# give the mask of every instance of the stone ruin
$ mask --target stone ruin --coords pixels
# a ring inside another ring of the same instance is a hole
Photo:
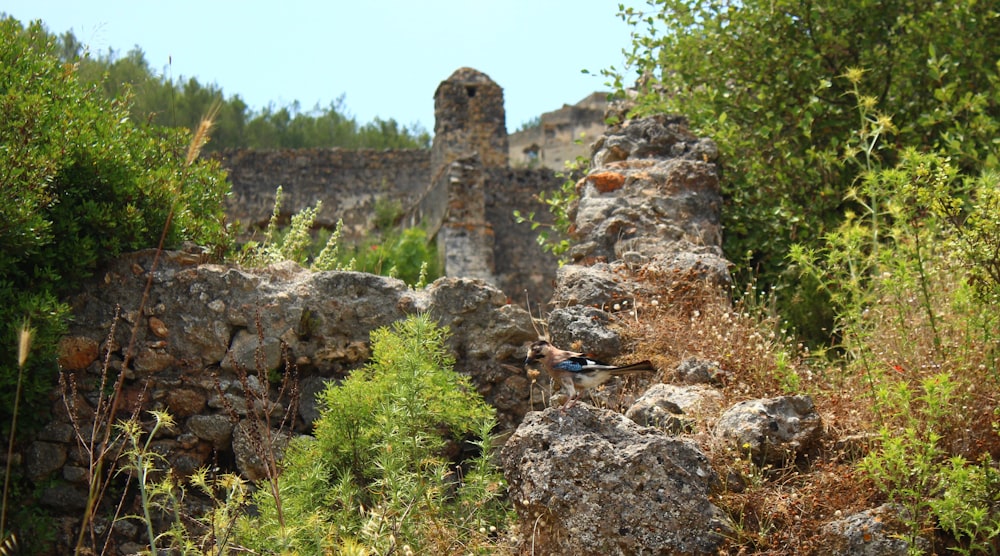
[[[606,113],[609,107],[608,93],[595,92],[574,104],[565,104],[559,109],[544,113],[538,119],[538,124],[512,133],[508,136],[510,164],[515,167],[532,167],[549,168],[557,171],[564,169],[566,162],[576,161],[578,157],[589,158],[591,144],[605,133],[607,127],[605,123]]]
[[[508,137],[506,132],[503,90],[485,74],[470,68],[460,68],[439,85],[434,95],[436,125],[431,150],[350,151],[339,149],[320,149],[264,151],[230,150],[218,155],[232,182],[232,194],[227,205],[227,217],[245,228],[264,227],[272,214],[276,187],[282,185],[284,218],[323,201],[316,225],[332,229],[340,218],[344,221],[346,239],[365,237],[374,227],[375,208],[379,202],[396,202],[405,209],[403,226],[424,226],[436,241],[444,275],[480,278],[500,288],[508,297],[538,305],[551,297],[556,260],[537,245],[534,230],[513,220],[513,211],[537,214],[540,221],[550,222],[547,210],[536,198],[537,193],[557,191],[562,181],[548,168],[511,168],[508,162]]]
[[[536,324],[525,308],[482,277],[444,277],[417,291],[394,279],[353,272],[310,272],[291,262],[253,270],[208,263],[196,245],[181,251],[165,253],[154,271],[152,251],[126,255],[107,267],[71,301],[75,317],[60,347],[60,364],[74,391],[53,393],[53,419],[24,450],[23,463],[46,511],[58,516],[58,555],[72,545],[86,499],[88,457],[77,445],[77,434],[100,408],[99,377],[107,370],[124,373],[122,416],[166,409],[177,418],[177,426],[160,432],[152,445],[180,475],[207,464],[235,470],[252,480],[263,476],[247,443],[248,423],[260,410],[247,388],[271,399],[275,388],[259,380],[240,382],[240,368],[274,370],[292,361],[300,377],[302,401],[294,416],[293,432],[306,435],[319,412],[312,397],[325,383],[341,379],[369,359],[368,332],[414,313],[426,313],[453,332],[447,344],[456,359],[456,370],[469,376],[477,390],[497,409],[501,430],[510,436],[499,455],[518,517],[511,540],[518,554],[716,554],[732,527],[708,496],[724,486],[689,430],[699,430],[727,442],[760,447],[755,459],[814,450],[822,437],[822,424],[809,397],[788,397],[729,406],[712,378],[722,371],[702,362],[685,361],[675,374],[682,384],[654,384],[624,416],[581,404],[565,412],[546,406],[551,392],[547,379],[529,375],[522,366],[527,344],[537,338]],[[593,146],[594,169],[579,181],[580,201],[575,213],[577,236],[572,261],[555,272],[556,282],[547,317],[552,340],[559,346],[579,341],[585,350],[610,359],[622,351],[610,303],[643,287],[627,279],[628,271],[653,270],[728,285],[728,264],[721,253],[720,206],[714,144],[688,133],[683,118],[659,116],[617,125]],[[489,244],[489,235],[463,227],[464,218],[490,213],[477,175],[501,160],[454,148],[442,161],[440,187],[446,189],[449,209],[441,224],[464,249]],[[489,99],[496,91],[476,73],[459,71],[460,80],[441,86],[456,103]],[[142,550],[142,531],[114,525],[118,554]],[[490,266],[465,260],[454,265],[475,274]],[[123,362],[133,326],[137,335],[131,364]],[[136,311],[147,283],[152,284],[145,311]],[[486,133],[475,139],[485,145],[500,139]],[[442,145],[455,140],[450,131],[441,135]]]

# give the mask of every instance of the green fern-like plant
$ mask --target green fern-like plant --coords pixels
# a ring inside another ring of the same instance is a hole
[[[287,449],[280,494],[289,527],[283,531],[278,527],[272,495],[263,488],[254,497],[261,516],[241,523],[241,542],[263,553],[294,551],[301,553],[329,553],[345,546],[364,547],[372,553],[466,553],[496,548],[495,532],[509,519],[509,508],[503,500],[501,477],[489,459],[487,447],[494,422],[493,410],[478,396],[466,377],[451,370],[454,360],[445,346],[448,330],[437,326],[427,315],[417,315],[371,333],[373,360],[342,383],[329,385],[318,397],[323,407],[312,437],[294,439]],[[475,454],[465,459],[453,455],[468,451]]]
[[[397,230],[391,224],[398,215],[397,203],[390,201],[376,203],[378,229],[372,237],[356,245],[343,245],[343,219],[339,220],[336,227],[326,240],[314,238],[313,229],[322,204],[318,202],[314,207],[308,207],[293,215],[287,227],[280,227],[283,192],[280,186],[276,190],[274,209],[261,241],[248,242],[236,259],[240,264],[253,267],[261,267],[287,260],[293,261],[317,271],[337,270],[366,272],[399,278],[412,286],[419,287],[440,275],[437,252],[433,243],[428,241],[427,232],[421,226]]]

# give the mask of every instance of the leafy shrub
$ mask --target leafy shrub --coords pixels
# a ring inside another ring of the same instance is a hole
[[[331,384],[317,396],[323,407],[315,426],[315,436],[294,439],[287,449],[280,491],[287,529],[279,526],[273,497],[267,489],[260,489],[255,497],[261,515],[241,522],[242,542],[262,552],[330,553],[350,547],[361,553],[449,553],[477,551],[496,545],[495,533],[508,517],[499,475],[490,462],[487,449],[494,412],[474,391],[467,378],[452,371],[453,361],[445,346],[448,329],[438,327],[424,314],[371,332],[373,360],[340,384]],[[456,457],[466,446],[475,446],[478,452],[467,459]]]
[[[312,229],[322,203],[306,208],[292,216],[289,226],[281,230],[278,225],[282,199],[282,189],[279,185],[276,194],[275,206],[262,242],[247,242],[236,259],[239,263],[251,266],[263,266],[290,259],[314,270],[343,270],[367,272],[399,278],[412,286],[421,286],[440,275],[439,264],[435,247],[428,242],[426,230],[418,227],[399,230],[392,227],[400,209],[392,202],[376,202],[376,221],[379,225],[374,237],[358,245],[341,245],[343,222],[338,222],[337,228],[327,238],[325,242],[318,240],[323,234],[313,235]]]
[[[26,371],[24,395],[29,408],[41,401],[53,384],[55,341],[63,331],[68,308],[61,299],[95,271],[100,263],[127,251],[156,246],[166,228],[166,246],[176,246],[186,239],[214,247],[220,255],[227,247],[222,201],[229,187],[216,163],[190,159],[191,134],[185,130],[143,127],[129,120],[129,98],[109,100],[79,84],[74,66],[59,62],[54,41],[37,22],[26,28],[10,17],[0,21],[0,132],[0,180],[5,194],[0,199],[0,403],[0,418],[7,420],[16,372],[12,350],[15,325],[28,315],[38,332],[34,355]],[[39,411],[26,410],[25,415],[41,416]]]
[[[421,285],[433,280],[440,275],[437,251],[434,245],[428,242],[426,232],[421,228],[409,228],[398,232],[394,231],[384,235],[381,241],[366,242],[355,248],[352,253],[352,267],[356,270],[396,277],[411,285]]]
[[[1000,449],[995,429],[994,392],[1000,381],[996,356],[1000,338],[1000,320],[995,313],[997,283],[991,278],[996,260],[996,215],[984,212],[997,196],[1000,185],[991,173],[966,177],[947,157],[906,148],[877,158],[886,117],[867,113],[871,102],[856,94],[864,125],[856,137],[862,167],[857,184],[848,194],[860,211],[848,214],[839,227],[827,234],[818,250],[795,244],[790,255],[798,267],[827,293],[832,304],[845,371],[861,376],[869,389],[873,422],[878,424],[877,443],[859,465],[886,497],[904,508],[900,518],[908,527],[908,542],[915,548],[920,537],[938,524],[959,543],[954,549],[975,554],[1000,534],[1000,513],[992,489],[997,482],[990,451]],[[888,166],[879,158],[897,161]]]
[[[823,303],[823,297],[797,288],[798,272],[788,270],[786,257],[795,243],[815,248],[858,204],[846,197],[862,168],[853,163],[859,144],[848,139],[859,132],[855,79],[842,78],[863,68],[865,88],[863,97],[873,113],[891,114],[898,123],[890,141],[897,147],[911,146],[941,152],[968,176],[998,167],[995,138],[1000,127],[1000,92],[997,62],[1000,57],[1000,16],[996,4],[967,0],[939,4],[910,0],[880,4],[876,11],[867,3],[821,3],[796,0],[752,0],[735,3],[710,0],[649,0],[649,10],[622,8],[621,17],[635,29],[627,66],[640,75],[636,114],[671,112],[688,116],[694,132],[714,138],[720,150],[725,252],[744,279],[752,275],[779,291],[778,308],[794,307],[807,320],[816,310],[802,310],[804,302]],[[612,68],[606,71],[622,94],[627,86],[624,73]],[[830,323],[817,326],[804,319],[793,324],[820,331]]]

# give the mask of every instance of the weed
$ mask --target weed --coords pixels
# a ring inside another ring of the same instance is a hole
[[[30,326],[27,320],[21,326],[18,332],[18,341],[17,360],[19,369],[15,397],[6,461],[2,499],[2,505],[0,505],[0,538],[3,542],[0,546],[0,551],[6,553],[9,547],[12,552],[17,546],[16,536],[7,530],[6,525],[8,497],[11,473],[11,465],[13,460],[15,436],[24,368],[30,353],[35,332]]]
[[[436,249],[429,243],[426,230],[418,227],[396,230],[391,225],[398,219],[399,207],[390,201],[378,201],[376,205],[379,228],[373,236],[357,245],[343,245],[343,221],[339,220],[336,227],[321,247],[313,237],[313,228],[322,203],[306,208],[291,217],[289,225],[285,229],[280,228],[283,188],[277,187],[274,208],[262,240],[247,242],[236,259],[239,264],[255,267],[260,267],[289,260],[318,271],[329,270],[354,270],[396,277],[413,286],[422,285],[439,275]]]
[[[266,360],[264,330],[259,311],[255,316],[258,343],[254,353],[256,380],[252,381],[250,372],[243,364],[234,361],[234,367],[241,385],[246,405],[246,419],[242,422],[240,412],[229,401],[217,379],[215,384],[220,398],[235,427],[246,427],[247,437],[256,459],[263,467],[263,474],[275,505],[277,518],[283,531],[286,526],[279,484],[280,471],[279,463],[281,448],[293,426],[298,407],[299,395],[297,367],[291,362],[286,346],[282,345],[284,367],[278,391],[274,399],[270,396],[268,366]],[[272,417],[281,414],[276,426],[272,424]]]

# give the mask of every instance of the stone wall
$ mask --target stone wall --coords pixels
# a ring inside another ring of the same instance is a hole
[[[478,393],[497,409],[500,428],[511,431],[529,410],[541,408],[540,397],[531,398],[531,383],[524,370],[522,346],[536,338],[529,315],[521,306],[508,304],[505,294],[480,280],[441,278],[422,290],[409,289],[401,280],[355,272],[311,272],[290,261],[262,269],[243,269],[228,265],[206,264],[199,249],[164,253],[157,261],[153,250],[124,255],[104,268],[71,300],[73,315],[68,334],[60,344],[60,365],[66,390],[53,389],[51,420],[24,450],[23,465],[39,496],[39,504],[56,522],[54,555],[70,554],[85,506],[93,467],[94,421],[107,423],[111,385],[101,379],[124,373],[116,420],[137,416],[148,432],[153,421],[149,410],[169,411],[177,423],[160,431],[149,445],[178,476],[188,476],[197,468],[219,466],[223,472],[236,471],[252,481],[266,476],[254,449],[256,417],[269,414],[275,427],[285,408],[298,408],[290,417],[292,433],[309,433],[319,413],[315,393],[368,362],[370,355],[369,332],[420,312],[452,330],[446,344],[455,359],[455,370],[470,377]],[[137,527],[116,524],[111,554],[134,554],[142,549],[142,534]],[[124,498],[129,512],[136,512],[136,492],[120,490],[126,474],[121,474],[101,507],[100,516],[111,516],[116,502]],[[298,405],[278,395],[278,385],[267,380],[294,371],[298,378]],[[102,517],[97,529],[108,530],[107,517]],[[146,304],[139,310],[148,283],[150,287]],[[264,397],[275,402],[265,411]]]
[[[557,190],[561,181],[551,169],[525,169],[497,168],[487,171],[485,188],[486,220],[491,224],[493,233],[493,257],[495,268],[495,283],[513,302],[523,306],[526,299],[535,307],[545,304],[552,296],[558,260],[551,253],[545,252],[537,242],[538,232],[525,223],[516,223],[513,214],[514,209],[525,215],[534,212],[536,221],[542,224],[551,224],[553,219],[547,208],[537,200],[536,195],[541,192],[551,192]]]
[[[420,149],[400,150],[284,149],[280,150],[227,150],[214,155],[227,170],[232,184],[232,192],[226,207],[230,220],[239,221],[244,228],[266,226],[273,210],[276,190],[280,184],[283,191],[282,214],[287,217],[322,201],[323,205],[316,224],[333,229],[339,218],[343,218],[347,236],[360,236],[372,229],[375,203],[379,198],[397,200],[404,206],[411,206],[425,190],[431,178],[429,151]]]

